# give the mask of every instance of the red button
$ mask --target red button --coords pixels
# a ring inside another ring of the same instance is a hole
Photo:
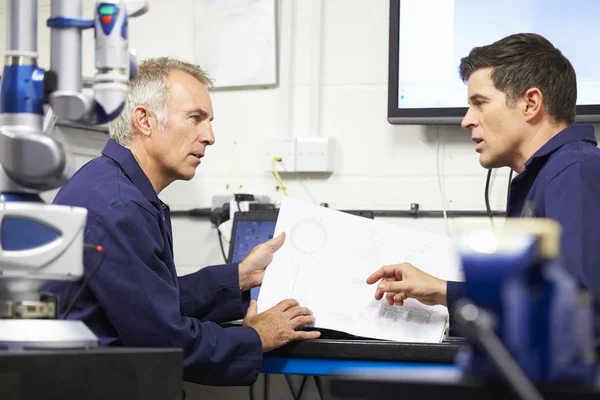
[[[113,16],[111,15],[103,15],[101,18],[103,24],[106,25],[110,24],[112,20]]]

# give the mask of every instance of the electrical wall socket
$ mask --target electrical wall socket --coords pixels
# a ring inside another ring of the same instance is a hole
[[[296,172],[319,172],[330,173],[334,171],[335,165],[335,150],[336,144],[333,138],[319,137],[298,137],[296,140]]]
[[[319,137],[300,137],[296,138],[267,138],[265,141],[264,171],[271,172],[273,169],[273,157],[281,157],[281,162],[275,162],[275,167],[278,172],[315,172],[330,173],[334,171],[335,165],[335,155],[336,143],[333,138]]]
[[[296,138],[266,138],[265,143],[264,171],[273,171],[273,157],[282,157],[280,162],[275,161],[275,167],[278,172],[296,172]]]

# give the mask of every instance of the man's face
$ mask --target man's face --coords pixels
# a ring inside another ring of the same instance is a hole
[[[524,114],[520,112],[520,99],[512,106],[507,106],[506,95],[494,87],[491,77],[492,68],[482,68],[472,73],[468,81],[468,100],[470,106],[462,122],[462,128],[472,130],[472,139],[476,144],[476,150],[480,155],[480,164],[485,168],[496,168],[506,166],[511,166],[517,151],[522,142],[525,125]]]
[[[213,112],[212,103],[206,87],[195,78],[187,73],[179,71],[174,71],[169,74],[168,82],[170,87],[167,111],[167,125],[165,130],[155,129],[152,133],[149,151],[159,171],[156,171],[170,180],[182,179],[189,180],[193,178],[200,163],[200,158],[204,157],[206,147],[215,143],[211,122],[213,118]]]

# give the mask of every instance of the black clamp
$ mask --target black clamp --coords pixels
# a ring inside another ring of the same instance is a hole
[[[410,214],[416,218],[418,216],[419,210],[419,204],[417,203],[411,203],[410,208]]]

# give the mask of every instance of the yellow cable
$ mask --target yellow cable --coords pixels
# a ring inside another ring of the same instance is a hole
[[[287,196],[287,193],[286,188],[276,168],[275,163],[277,162],[281,162],[283,158],[279,157],[273,157],[272,160],[272,170],[273,174],[277,180],[284,195]]]

